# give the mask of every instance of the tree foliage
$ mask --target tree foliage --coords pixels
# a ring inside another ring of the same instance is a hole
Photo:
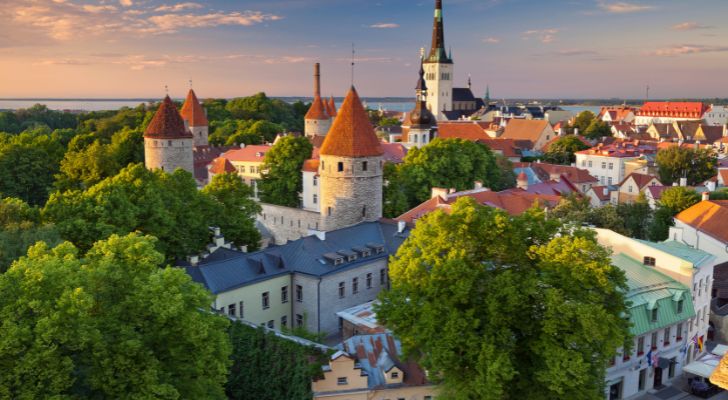
[[[628,309],[625,303],[626,280],[622,271],[611,265],[608,251],[597,244],[589,231],[562,229],[557,220],[545,218],[542,212],[534,209],[519,217],[512,217],[494,208],[478,206],[471,198],[461,198],[454,204],[451,215],[438,211],[424,216],[390,262],[391,290],[381,293],[377,315],[402,341],[407,354],[416,357],[433,379],[442,381],[443,396],[450,399],[603,399],[605,371],[608,361],[629,338],[628,322],[620,316]]]
[[[660,205],[667,208],[675,215],[701,201],[701,196],[695,190],[690,188],[677,186],[678,187],[671,187],[664,190],[661,195],[659,202]]]
[[[558,139],[558,140],[550,144],[546,152],[543,156],[543,161],[550,163],[566,165],[570,165],[576,161],[575,152],[587,149],[590,147],[575,135],[569,135]]]
[[[586,110],[581,112],[574,118],[573,122],[570,126],[570,130],[578,129],[579,134],[583,134],[596,118],[596,116],[592,111]]]
[[[699,185],[716,175],[717,161],[717,157],[714,149],[696,149],[674,146],[657,152],[656,161],[659,171],[660,181],[667,186],[679,181],[681,177],[686,177],[689,185]]]
[[[26,254],[29,247],[41,241],[53,246],[61,242],[59,233],[53,225],[41,223],[39,210],[31,206],[19,199],[11,198],[0,199],[0,274],[4,272],[14,260]]]
[[[236,322],[230,326],[230,335],[233,347],[232,359],[233,363],[226,388],[229,399],[244,400],[277,400],[282,399],[307,400],[312,398],[311,387],[311,380],[320,374],[322,365],[327,361],[326,354],[315,348],[310,348],[297,343],[279,338],[261,328],[255,328]]]
[[[256,215],[261,212],[261,207],[253,199],[253,190],[243,182],[239,175],[235,173],[216,174],[210,183],[201,192],[219,203],[222,211],[226,218],[219,220],[218,224],[227,239],[238,245],[248,245],[248,251],[256,250],[261,239],[260,234],[254,223]]]
[[[155,251],[154,238],[130,234],[123,237],[115,236],[97,243],[83,256],[68,242],[52,249],[44,243],[36,245],[0,277],[0,320],[0,365],[4,366],[0,379],[0,398],[112,398],[123,399],[146,398],[171,399],[192,398],[223,399],[230,346],[225,330],[228,322],[225,318],[201,311],[209,307],[211,296],[181,269],[160,268],[165,256]]]
[[[259,183],[260,197],[263,202],[292,207],[298,207],[300,203],[300,194],[303,189],[301,169],[305,160],[311,157],[313,149],[311,142],[305,137],[286,136],[279,139],[275,145],[265,155],[264,162],[261,167],[262,179]]]
[[[590,139],[598,139],[612,135],[610,126],[605,122],[598,119],[594,119],[584,131],[580,131],[582,135]]]
[[[278,99],[272,99],[267,97],[265,93],[258,93],[252,96],[242,98],[238,98],[228,101],[225,108],[229,113],[232,118],[242,120],[268,121],[276,124],[280,124],[286,129],[299,132],[303,130],[303,117],[305,113],[301,114],[302,109]]]
[[[16,111],[6,111],[0,112],[0,132],[16,134],[26,130],[32,130],[40,127],[44,127],[53,130],[58,129],[75,128],[77,125],[77,119],[76,115],[70,113],[48,109],[46,105],[36,104],[28,109],[20,109]]]

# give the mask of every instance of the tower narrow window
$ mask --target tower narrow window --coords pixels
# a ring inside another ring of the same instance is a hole
[[[362,169],[363,171],[367,171],[368,163],[367,161],[363,161],[362,164]]]
[[[327,210],[327,215],[330,216],[332,215],[332,207],[328,207]]]
[[[343,172],[344,168],[343,162],[338,162],[338,164],[337,168],[338,172]]]
[[[363,206],[362,211],[362,217],[366,217],[366,206],[367,205]]]

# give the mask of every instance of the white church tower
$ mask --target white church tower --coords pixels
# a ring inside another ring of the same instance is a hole
[[[427,103],[427,107],[436,117],[438,121],[447,119],[442,111],[452,111],[453,107],[453,86],[454,66],[453,62],[445,50],[444,33],[442,6],[442,0],[436,0],[431,50],[424,62],[425,78],[428,90]]]

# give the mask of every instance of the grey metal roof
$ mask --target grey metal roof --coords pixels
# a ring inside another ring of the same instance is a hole
[[[253,283],[290,273],[300,273],[315,276],[322,276],[358,267],[394,254],[406,238],[408,231],[399,234],[397,225],[385,222],[365,222],[353,226],[325,233],[327,238],[323,241],[316,236],[309,236],[278,246],[251,253],[245,253],[227,249],[219,249],[206,258],[200,261],[197,266],[183,266],[193,280],[206,286],[214,295]],[[335,266],[333,261],[324,257],[325,254],[364,247],[369,248],[375,245],[383,246],[383,252],[371,251],[370,255],[365,257],[357,256],[356,260],[344,262]]]

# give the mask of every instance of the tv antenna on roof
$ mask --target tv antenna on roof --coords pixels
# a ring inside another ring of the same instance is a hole
[[[648,84],[646,87],[646,100],[650,100],[649,99],[650,86]]]

